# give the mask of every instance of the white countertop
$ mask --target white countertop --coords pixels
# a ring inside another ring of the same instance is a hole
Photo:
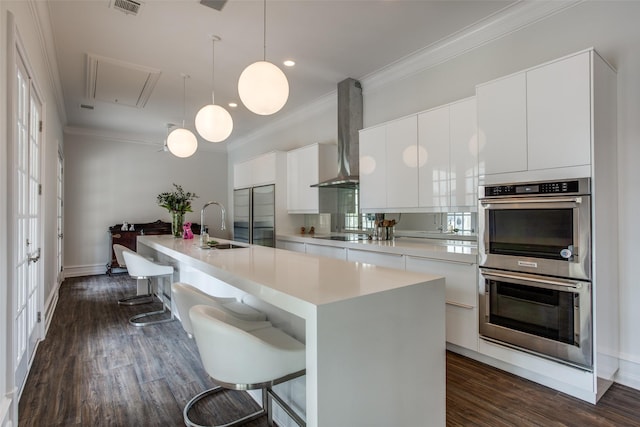
[[[245,248],[221,250],[215,249],[201,249],[197,246],[198,238],[192,240],[176,239],[170,235],[138,236],[138,242],[218,278],[234,286],[279,306],[285,305],[288,310],[307,318],[308,310],[323,305],[404,287],[423,284],[442,277],[440,276],[408,272],[365,264],[344,261],[255,245],[249,245]],[[216,238],[220,243],[228,241]]]
[[[280,235],[276,238],[279,240],[354,249],[419,257],[423,257],[462,262],[477,263],[477,243],[473,241],[442,239],[431,239],[404,237],[398,237],[393,240],[382,241],[370,240],[344,241],[323,239],[306,235],[294,234]]]

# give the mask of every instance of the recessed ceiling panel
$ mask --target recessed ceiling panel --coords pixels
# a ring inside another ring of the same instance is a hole
[[[96,55],[88,54],[87,74],[87,98],[140,108],[144,107],[151,94],[160,75],[160,71],[146,67]]]

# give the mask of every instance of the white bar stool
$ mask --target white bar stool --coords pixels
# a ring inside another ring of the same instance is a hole
[[[130,251],[122,251],[129,274],[134,278],[139,279],[148,279],[149,289],[151,289],[151,279],[154,277],[162,281],[162,287],[158,286],[159,295],[162,305],[162,310],[153,311],[140,314],[133,316],[129,319],[129,323],[135,326],[144,326],[168,322],[174,320],[172,316],[168,318],[164,319],[149,321],[138,321],[149,316],[159,315],[165,313],[166,311],[164,278],[168,277],[172,278],[174,270],[172,266],[159,264],[149,260],[134,252]]]
[[[143,304],[150,303],[153,301],[153,297],[151,293],[150,281],[147,281],[147,294],[130,296],[118,300],[118,304],[127,306]],[[123,252],[127,251],[129,252],[133,252],[132,250],[122,245],[118,244],[113,244],[113,248],[119,268],[127,269],[125,258],[124,260]]]
[[[189,314],[189,310],[196,305],[205,305],[217,308],[221,310],[220,315],[224,317],[227,321],[246,331],[264,328],[272,326],[270,322],[266,321],[266,315],[238,301],[234,298],[215,297],[207,294],[192,286],[185,283],[177,282],[172,284],[172,299],[175,303],[183,328],[190,338],[193,338],[193,329]],[[216,386],[200,393],[193,397],[184,407],[183,414],[185,425],[195,427],[200,426],[189,418],[188,413],[195,403],[207,397],[216,393],[222,389],[220,386]],[[261,416],[264,412],[260,411],[257,416]]]
[[[189,314],[195,338],[204,368],[214,381],[222,387],[216,391],[224,389],[237,390],[245,390],[262,389],[263,406],[261,410],[219,427],[238,426],[267,414],[268,426],[273,426],[272,409],[273,398],[291,418],[301,427],[306,427],[306,422],[273,391],[272,387],[305,374],[305,345],[273,326],[247,330],[243,328],[245,321],[239,321],[216,307],[198,305],[191,308]],[[185,424],[194,427],[203,427],[193,423],[189,424],[185,416]],[[191,405],[195,403],[192,398]]]

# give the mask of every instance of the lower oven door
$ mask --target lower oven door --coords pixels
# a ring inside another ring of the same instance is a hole
[[[482,338],[489,339],[589,370],[593,367],[591,296],[591,282],[559,279],[550,277],[481,268],[479,332]]]

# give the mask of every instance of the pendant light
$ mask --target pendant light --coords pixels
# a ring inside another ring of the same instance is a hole
[[[263,44],[263,60],[255,62],[247,67],[240,75],[238,83],[238,88],[239,96],[245,106],[251,111],[260,115],[268,115],[273,114],[280,110],[286,103],[289,95],[289,85],[285,74],[275,65],[266,60],[266,0],[264,0]]]
[[[192,132],[185,128],[186,92],[186,80],[189,76],[185,74],[180,74],[183,78],[183,120],[182,127],[174,129],[167,137],[167,146],[170,152],[177,157],[184,158],[189,157],[194,154],[197,149],[197,138]]]
[[[221,142],[228,138],[232,131],[233,127],[233,121],[231,116],[228,111],[219,105],[215,105],[214,94],[214,76],[215,54],[215,42],[222,40],[217,36],[212,34],[212,100],[211,104],[206,105],[199,110],[195,118],[195,127],[201,137],[210,142]]]

